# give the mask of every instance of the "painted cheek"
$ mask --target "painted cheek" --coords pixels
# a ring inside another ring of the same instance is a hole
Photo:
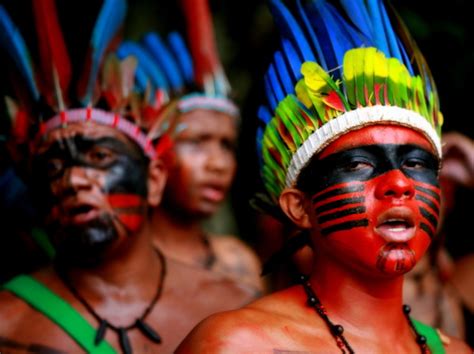
[[[365,228],[370,224],[366,214],[367,210],[365,203],[365,191],[366,187],[364,182],[348,182],[334,185],[315,194],[312,199],[313,204],[322,236],[326,237],[336,232],[342,234],[344,233],[351,234],[355,228]]]
[[[118,223],[124,227],[128,234],[136,233],[141,227],[144,221],[144,216],[146,208],[146,203],[144,198],[138,195],[130,194],[109,194],[107,197],[108,202],[112,210],[113,217]]]
[[[440,212],[441,190],[437,186],[416,181],[415,184],[415,199],[418,205],[418,209],[420,216],[420,221],[419,226],[422,231],[432,239],[435,237],[438,225]]]
[[[111,194],[115,193],[134,194],[140,195],[146,198],[147,192],[146,184],[147,180],[146,170],[146,166],[140,164],[127,156],[123,156],[112,166],[105,170],[105,178],[103,186],[104,191]]]
[[[140,165],[130,158],[123,157],[106,171],[103,189],[110,207],[113,219],[124,229],[128,235],[135,233],[139,231],[145,219],[147,205],[146,200],[147,190],[146,185],[147,177],[144,171],[144,167]]]
[[[374,262],[375,256],[383,243],[381,239],[368,230],[371,224],[367,200],[368,187],[366,182],[358,182],[354,181],[334,185],[319,192],[313,196],[313,204],[317,220],[318,227],[323,238],[327,238],[329,243],[334,242],[331,247],[337,245],[337,253],[347,259],[357,259],[357,262],[370,263]]]

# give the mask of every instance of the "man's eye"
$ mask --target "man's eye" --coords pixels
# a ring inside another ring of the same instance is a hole
[[[368,162],[362,161],[351,161],[344,166],[344,169],[349,172],[354,172],[369,168],[373,167]]]
[[[420,169],[425,168],[427,167],[427,163],[425,161],[418,159],[407,159],[403,164],[404,167],[410,169]]]
[[[115,161],[116,155],[112,150],[106,148],[100,147],[95,147],[97,148],[93,148],[87,152],[85,156],[88,163],[89,163],[102,166],[103,165],[107,165]]]

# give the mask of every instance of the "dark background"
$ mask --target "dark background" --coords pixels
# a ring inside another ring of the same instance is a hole
[[[241,108],[242,114],[241,136],[238,151],[239,169],[232,193],[232,205],[236,215],[238,228],[233,231],[252,244],[256,238],[255,224],[255,214],[251,211],[248,202],[260,185],[257,168],[255,142],[256,112],[263,96],[262,77],[275,48],[278,38],[270,15],[263,0],[210,0],[217,36],[218,46],[224,66],[234,90],[234,98]],[[442,109],[445,119],[444,131],[458,130],[474,139],[473,116],[470,105],[473,100],[470,86],[474,79],[473,67],[474,59],[472,17],[468,1],[453,0],[446,2],[395,0],[391,1],[404,19],[429,63],[438,88]],[[143,32],[154,30],[164,35],[172,30],[179,30],[184,33],[184,25],[178,1],[162,0],[131,0],[123,38],[138,39]],[[77,43],[68,48],[73,61],[81,64],[92,24],[101,2],[96,0],[78,1],[58,0],[57,4],[67,41]],[[23,30],[33,49],[35,32],[32,24],[30,0],[1,0]],[[6,159],[5,152],[0,150],[0,170]],[[4,69],[1,76],[0,89],[8,79]],[[0,68],[5,66],[5,59],[0,55]],[[6,124],[6,117],[0,117],[0,126]]]

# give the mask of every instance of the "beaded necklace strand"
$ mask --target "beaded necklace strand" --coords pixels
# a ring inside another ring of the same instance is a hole
[[[299,281],[302,285],[307,296],[307,304],[314,309],[317,314],[321,317],[327,326],[331,334],[334,338],[338,347],[341,351],[342,354],[353,354],[355,353],[344,335],[344,329],[342,325],[333,323],[328,316],[326,309],[321,303],[311,286],[309,279],[306,275],[300,275]],[[431,352],[428,347],[426,337],[418,333],[409,315],[411,309],[409,305],[403,305],[403,312],[412,330],[416,336],[416,341],[420,349],[421,354],[430,354]]]

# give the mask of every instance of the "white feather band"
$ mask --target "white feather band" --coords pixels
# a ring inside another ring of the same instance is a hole
[[[312,156],[319,152],[329,144],[340,136],[350,131],[359,129],[365,126],[380,124],[388,124],[405,126],[413,128],[425,135],[436,149],[440,158],[442,157],[441,144],[441,140],[434,128],[425,118],[416,112],[395,106],[379,106],[363,107],[347,112],[325,124],[310,135],[307,139],[297,150],[292,159],[286,175],[286,186],[289,187],[293,186],[302,170],[310,160]]]

